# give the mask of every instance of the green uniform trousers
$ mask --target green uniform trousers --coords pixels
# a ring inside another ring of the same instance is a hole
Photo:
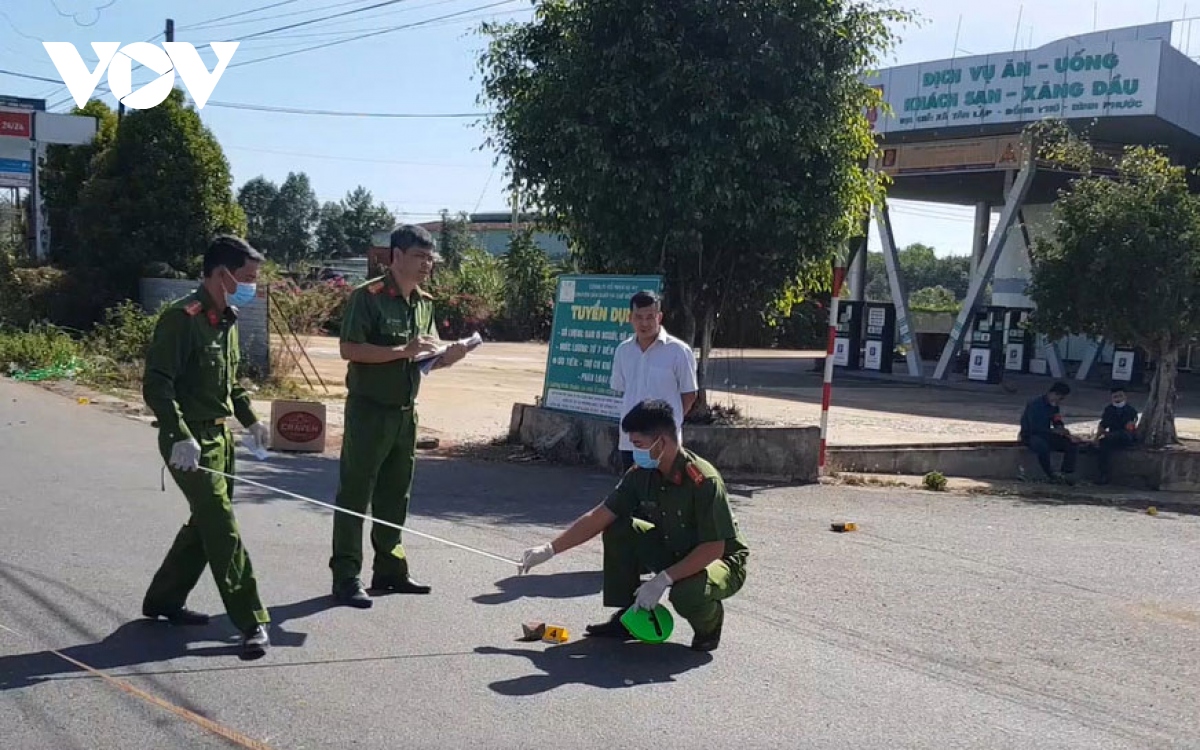
[[[657,529],[649,522],[636,518],[629,520],[618,519],[603,532],[603,602],[605,606],[625,608],[633,604],[642,573],[657,573],[671,566],[677,561],[663,542]],[[703,571],[683,580],[674,582],[668,598],[679,616],[687,620],[697,634],[710,634],[722,617],[720,601],[736,594],[745,582],[745,566],[737,559],[725,558],[713,562]]]
[[[340,462],[340,481],[336,501],[337,506],[365,515],[370,507],[372,517],[399,525],[405,524],[411,494],[417,437],[417,416],[413,408],[384,406],[371,401],[351,396],[346,402],[344,434]],[[343,513],[336,513],[333,524],[331,567],[334,583],[359,577],[363,564],[362,537],[363,519]],[[408,575],[407,562],[399,530],[373,523],[371,537],[374,554],[373,570],[376,575],[387,577]]]
[[[230,620],[242,633],[271,620],[260,599],[251,560],[242,542],[232,506],[233,481],[200,470],[185,472],[170,468],[171,475],[189,503],[191,516],[179,532],[145,595],[144,608],[168,612],[184,606],[187,598],[208,564]],[[234,476],[235,449],[232,436],[225,425],[187,425],[201,447],[199,465]],[[165,462],[170,460],[171,440],[160,436],[160,450]]]

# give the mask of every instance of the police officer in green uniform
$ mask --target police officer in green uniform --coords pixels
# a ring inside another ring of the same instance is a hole
[[[186,608],[184,603],[208,564],[230,620],[242,635],[242,658],[252,659],[264,656],[270,641],[265,627],[270,618],[260,599],[251,561],[241,539],[232,506],[233,481],[198,469],[202,467],[235,476],[235,445],[227,422],[234,416],[262,447],[267,445],[270,431],[255,416],[248,393],[238,383],[239,350],[236,305],[246,305],[255,299],[258,268],[264,257],[241,238],[220,235],[212,241],[203,258],[203,282],[194,293],[164,308],[159,318],[147,356],[143,386],[144,400],[157,418],[159,451],[188,503],[191,513],[151,582],[143,603],[143,614],[151,619],[163,618],[175,624],[200,625],[208,622],[209,616]]]
[[[621,426],[633,443],[635,464],[605,500],[576,521],[552,542],[524,551],[521,573],[602,533],[603,547],[603,605],[620,608],[609,621],[587,627],[589,636],[631,638],[619,617],[631,606],[649,610],[655,608],[668,587],[670,604],[694,629],[692,649],[711,652],[719,646],[724,617],[723,601],[737,593],[744,583],[749,550],[731,510],[722,478],[710,463],[678,445],[672,406],[662,400],[646,400],[635,406],[622,420]],[[653,578],[639,585],[642,573],[655,573]]]
[[[406,521],[414,472],[418,420],[415,407],[422,376],[419,357],[439,349],[432,299],[419,285],[429,279],[436,257],[434,239],[424,228],[405,224],[393,231],[390,241],[390,261],[386,275],[366,282],[351,293],[340,329],[340,353],[349,363],[337,506],[365,515],[369,507],[374,518],[401,526]],[[336,601],[357,608],[369,608],[372,604],[359,576],[363,565],[362,518],[337,512],[333,522],[331,567],[333,582],[332,591]],[[400,530],[375,524],[370,535],[374,552],[371,591],[418,594],[430,593],[431,587],[411,578]],[[467,354],[465,345],[455,343],[442,356],[435,367],[447,367]]]

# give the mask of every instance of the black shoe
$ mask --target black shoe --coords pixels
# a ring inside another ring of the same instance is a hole
[[[209,624],[210,615],[192,610],[183,607],[173,610],[160,609],[144,606],[142,615],[153,620],[160,618],[167,620],[170,624],[180,626],[193,626]]]
[[[717,602],[719,615],[717,625],[711,632],[703,634],[698,633],[694,635],[691,647],[692,650],[700,652],[710,652],[716,650],[719,645],[723,628],[724,610],[721,602]]]
[[[364,589],[362,583],[358,578],[354,578],[339,582],[334,584],[332,594],[339,603],[355,608],[366,609],[373,607],[373,602]]]
[[[619,610],[607,621],[586,626],[585,631],[586,636],[590,637],[607,638],[618,638],[626,640],[632,639],[634,637],[620,620],[627,608],[623,608]]]
[[[266,655],[266,651],[270,644],[269,637],[265,625],[260,624],[253,629],[243,634],[242,647],[240,658],[244,660],[253,660],[261,658]]]
[[[372,577],[371,590],[381,592],[407,594],[428,594],[432,591],[430,586],[416,581],[406,574],[397,576],[376,574]]]

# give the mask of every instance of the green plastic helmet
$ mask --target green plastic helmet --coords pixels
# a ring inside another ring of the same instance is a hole
[[[672,614],[666,607],[659,605],[653,610],[645,610],[634,607],[630,607],[620,618],[621,622],[634,637],[643,642],[650,643],[662,643],[669,639],[673,631],[674,621]]]

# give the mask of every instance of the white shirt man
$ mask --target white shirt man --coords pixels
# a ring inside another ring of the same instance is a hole
[[[677,428],[677,440],[682,444],[682,422],[696,401],[698,388],[695,357],[692,348],[685,342],[671,335],[661,326],[662,312],[657,296],[649,292],[640,292],[631,299],[631,321],[635,335],[620,344],[614,353],[610,386],[615,391],[622,393],[621,417],[645,399],[660,399],[672,405]],[[626,470],[633,464],[633,446],[628,435],[621,431],[619,448]]]

